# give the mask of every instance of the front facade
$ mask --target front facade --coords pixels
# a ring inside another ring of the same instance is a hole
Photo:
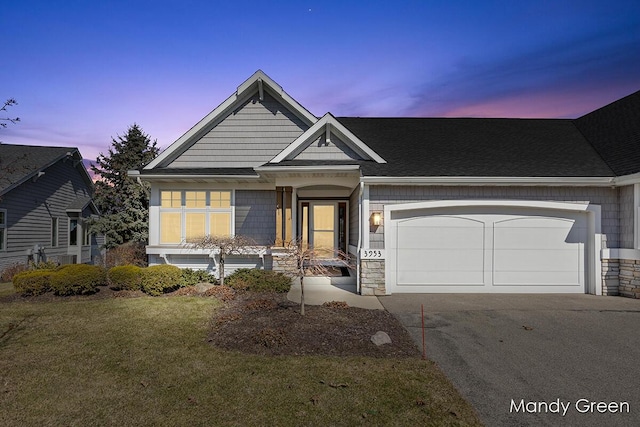
[[[99,243],[96,236],[88,233],[88,220],[98,213],[92,201],[93,184],[82,162],[82,158],[77,148],[12,145],[2,143],[0,147],[0,271],[15,264],[25,264],[29,262],[51,261],[63,264],[74,263],[89,263],[98,255]]]
[[[577,120],[543,119],[468,119],[356,118],[313,115],[260,70],[238,87],[236,92],[143,169],[130,173],[151,184],[149,261],[217,271],[217,254],[189,248],[185,241],[205,234],[244,235],[257,243],[254,253],[227,261],[227,267],[281,268],[284,243],[300,238],[309,247],[345,251],[357,261],[352,276],[361,294],[433,292],[583,293],[638,296],[640,287],[640,243],[639,239],[640,173],[640,91]]]

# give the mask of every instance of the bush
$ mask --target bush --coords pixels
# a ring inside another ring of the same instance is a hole
[[[105,267],[110,268],[116,266],[133,265],[141,267],[147,267],[147,258],[145,246],[143,243],[137,242],[129,242],[108,250],[107,249],[105,260]]]
[[[98,266],[82,264],[71,264],[60,267],[50,278],[50,284],[52,289],[56,295],[77,295],[94,293],[97,291],[97,287],[106,284],[106,272],[102,267]]]
[[[5,268],[0,274],[0,282],[8,282],[12,281],[14,276],[19,273],[26,271],[29,269],[28,265],[23,263],[15,263]]]
[[[107,275],[107,282],[109,286],[116,290],[140,290],[142,281],[143,269],[140,267],[133,265],[126,265],[122,266],[115,266],[108,270]]]
[[[180,268],[172,265],[156,265],[143,269],[141,288],[146,294],[157,296],[174,290],[181,287],[181,281],[182,273]]]
[[[14,289],[19,293],[26,295],[38,295],[43,294],[51,290],[50,277],[56,274],[56,272],[52,270],[35,270],[33,271],[24,271],[13,276]]]
[[[216,284],[217,280],[214,275],[211,274],[204,270],[195,270],[186,268],[181,270],[182,275],[181,278],[181,286],[192,286],[201,283],[209,283]]]
[[[245,290],[255,292],[270,292],[283,293],[288,292],[291,286],[291,278],[281,273],[268,270],[248,269],[239,269],[225,279],[225,285],[237,290]]]

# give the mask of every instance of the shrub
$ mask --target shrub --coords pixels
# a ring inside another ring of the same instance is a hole
[[[181,286],[181,278],[182,276],[181,269],[172,265],[158,265],[144,268],[143,270],[141,286],[143,291],[147,294],[157,296],[169,292],[178,288]]]
[[[140,290],[142,281],[143,269],[140,267],[133,265],[126,265],[122,266],[115,266],[108,270],[107,275],[107,282],[109,286],[116,290]]]
[[[27,264],[21,263],[15,263],[5,268],[0,274],[0,282],[8,282],[12,281],[14,276],[19,273],[26,271],[29,269]]]
[[[108,250],[107,250],[105,258],[105,267],[110,268],[115,266],[134,265],[141,267],[147,267],[147,257],[144,244],[139,242],[129,242]]]
[[[13,276],[14,289],[19,293],[26,295],[38,295],[43,294],[51,290],[50,280],[51,276],[56,274],[56,272],[52,270],[35,270],[31,271],[24,271]]]
[[[51,287],[56,295],[77,295],[93,293],[97,292],[97,287],[106,284],[106,272],[102,267],[93,265],[81,264],[71,264],[60,267],[50,278]]]
[[[29,264],[29,268],[33,270],[55,270],[59,265],[57,262],[53,261],[41,261],[37,263],[31,262]]]
[[[291,278],[281,273],[268,270],[248,269],[240,269],[235,271],[232,275],[225,279],[225,285],[237,290],[245,290],[255,292],[270,292],[283,293],[288,292],[291,286]]]
[[[181,270],[181,286],[191,286],[195,285],[199,283],[209,283],[216,284],[217,280],[214,275],[211,274],[204,270],[195,270],[187,268]]]

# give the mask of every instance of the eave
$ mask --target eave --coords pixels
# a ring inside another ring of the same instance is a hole
[[[611,187],[616,186],[616,178],[612,177],[476,177],[444,176],[422,177],[409,176],[405,177],[392,177],[364,176],[359,180],[363,183],[373,185],[423,185],[446,186],[578,186]]]

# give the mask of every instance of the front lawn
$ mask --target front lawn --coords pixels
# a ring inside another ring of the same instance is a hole
[[[212,314],[220,304],[213,298],[191,297],[142,297],[93,300],[60,299],[55,301],[39,302],[25,299],[0,304],[0,426],[85,425],[154,426],[277,425],[479,425],[473,411],[432,363],[416,359],[379,359],[359,357],[279,356],[266,357],[219,350],[207,342]],[[0,285],[0,296],[5,294],[5,285]]]

